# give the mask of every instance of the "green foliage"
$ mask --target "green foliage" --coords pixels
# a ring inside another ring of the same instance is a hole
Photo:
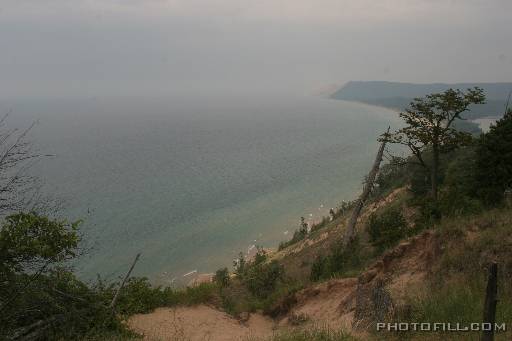
[[[505,190],[512,188],[512,112],[510,109],[501,120],[491,127],[490,131],[481,137],[477,152],[477,179],[479,185],[477,191],[478,195],[489,205],[496,205],[502,202]]]
[[[280,282],[284,280],[284,267],[274,260],[268,263],[263,263],[255,264],[248,268],[248,269],[242,278],[244,284],[252,294],[259,298],[263,298],[266,297],[272,293]]]
[[[76,278],[73,272],[60,266],[65,261],[76,257],[78,242],[77,229],[78,223],[69,224],[64,221],[53,220],[33,213],[20,213],[6,218],[0,233],[0,254],[1,260],[0,279],[0,340],[16,333],[24,336],[34,332],[35,339],[67,340],[90,339],[103,339],[105,335],[115,338],[126,339],[133,336],[121,321],[122,317],[131,314],[148,312],[159,306],[190,305],[212,301],[218,294],[217,284],[210,283],[179,290],[169,288],[153,287],[146,278],[130,278],[121,292],[116,305],[116,314],[108,307],[119,284],[117,283],[106,284],[100,280],[95,285],[89,285]]]
[[[70,224],[64,221],[53,220],[35,213],[19,213],[6,217],[0,231],[0,294],[1,324],[5,327],[1,332],[10,333],[38,323],[42,325],[41,337],[50,337],[47,335],[65,335],[68,339],[97,328],[122,330],[117,320],[109,317],[102,295],[74,277],[73,273],[57,266],[76,256],[79,239],[77,233],[78,222]]]
[[[169,287],[155,287],[150,284],[147,278],[133,277],[129,281],[124,287],[118,300],[117,311],[124,315],[131,315],[137,313],[146,313],[151,311],[158,307],[169,307],[181,305],[184,306],[196,305],[213,301],[218,295],[218,286],[214,283],[202,283],[196,286],[176,289]]]
[[[233,263],[234,269],[234,273],[239,276],[243,276],[246,270],[246,267],[247,263],[244,255],[241,251],[239,254],[239,256]]]
[[[20,332],[34,325],[40,325],[32,330],[39,339],[56,339],[71,340],[80,339],[89,335],[101,334],[106,331],[120,335],[126,335],[130,334],[121,323],[117,316],[114,316],[108,306],[108,300],[102,291],[88,286],[79,280],[69,271],[62,269],[55,269],[35,277],[29,274],[16,275],[10,279],[8,291],[15,299],[5,302],[3,296],[2,314],[0,318],[0,323],[3,327],[0,333],[0,338],[12,334],[16,331]]]
[[[327,328],[322,328],[314,327],[301,330],[299,329],[291,331],[279,333],[270,339],[272,341],[354,341],[358,339],[345,332],[341,330],[334,330]]]
[[[124,315],[128,315],[138,313],[147,313],[159,306],[174,305],[169,302],[171,299],[175,305],[176,301],[172,299],[174,293],[171,289],[170,291],[163,290],[159,287],[152,287],[147,278],[141,277],[132,277],[127,282],[120,293],[117,303],[116,311]],[[113,297],[114,289],[117,285],[112,284],[109,289],[109,292]]]
[[[483,211],[484,207],[483,207],[481,202],[477,199],[453,190],[448,187],[446,192],[442,193],[439,200],[438,206],[440,211],[443,216],[453,216],[462,215],[477,214]]]
[[[415,196],[409,205],[418,207],[419,214],[416,218],[416,226],[419,228],[429,228],[434,224],[439,222],[442,217],[456,216],[460,215],[475,214],[481,212],[483,208],[481,202],[475,197],[476,193],[476,188],[480,186],[476,178],[476,150],[474,145],[470,145],[459,149],[446,154],[440,159],[438,179],[441,186],[437,202],[426,194],[425,190],[430,182],[428,175],[420,168],[410,173],[411,179],[415,179],[410,186],[412,191]],[[425,154],[428,159],[429,154]]]
[[[252,265],[257,265],[266,261],[267,259],[267,253],[262,247],[258,246],[257,249],[257,253],[255,254],[254,259],[252,263]]]
[[[228,285],[220,288],[220,296],[222,300],[222,305],[225,311],[234,316],[246,311],[252,312],[258,310],[263,310],[264,313],[271,316],[276,316],[286,312],[291,307],[294,302],[294,293],[298,290],[302,288],[302,286],[292,281],[286,277],[283,266],[274,260],[268,262],[266,252],[260,248],[252,261],[246,262],[245,271],[230,280]]]
[[[268,297],[264,298],[262,302],[261,307],[264,313],[274,318],[285,315],[296,305],[297,301],[295,293],[304,288],[301,283],[288,281],[286,282],[279,282],[275,289]]]
[[[229,285],[230,279],[229,275],[229,271],[227,268],[224,268],[217,270],[214,277],[214,282],[215,282],[221,287],[225,287]]]
[[[406,236],[408,231],[407,224],[401,212],[401,207],[392,207],[387,209],[382,212],[377,212],[370,215],[367,227],[371,242],[376,249],[380,252],[397,244],[400,240]]]
[[[198,285],[191,287],[186,287],[185,289],[177,290],[170,288],[165,288],[164,292],[165,291],[172,293],[170,298],[177,297],[176,299],[172,299],[166,304],[167,306],[178,305],[186,305],[188,306],[211,302],[217,299],[218,288],[215,283],[202,283]]]
[[[450,155],[450,159],[445,161],[447,165],[445,170],[444,183],[449,190],[458,194],[461,195],[474,197],[477,189],[479,185],[476,178],[477,166],[475,161],[477,157],[476,152],[476,147],[473,145],[459,149],[457,152]]]
[[[312,281],[317,281],[327,276],[328,278],[331,274],[330,268],[331,266],[328,257],[318,256],[317,257],[312,265],[310,277],[311,282]]]
[[[416,164],[411,164],[406,168],[408,168],[409,190],[417,197],[422,197],[428,194],[431,189],[431,178],[428,169]],[[428,160],[428,153],[423,153],[424,160]],[[441,180],[439,176],[437,180]]]
[[[425,295],[408,299],[406,310],[398,311],[392,322],[407,322],[422,323],[427,322],[432,323],[439,322],[464,325],[469,325],[475,322],[481,322],[484,303],[485,291],[485,276],[482,275],[451,282],[438,287],[434,287],[427,291]],[[504,302],[507,302],[512,298],[509,284],[502,281],[497,285],[500,289],[500,298],[497,305],[496,322],[509,324],[512,323],[512,307]],[[459,334],[457,339],[479,339],[480,332],[466,333]],[[421,333],[408,331],[406,335],[410,338]],[[457,338],[457,333],[450,333],[450,337]],[[500,339],[505,335],[498,333],[496,338]],[[429,332],[428,336],[434,338],[435,333]],[[504,339],[510,339],[510,331]],[[440,331],[438,334],[443,335]]]
[[[268,262],[268,257],[266,251],[259,246],[253,260],[247,261],[241,252],[238,261],[235,261],[235,271],[236,277],[230,279],[226,285],[220,287],[220,296],[222,300],[222,305],[225,311],[235,316],[242,312],[247,311],[263,310],[267,311],[272,304],[280,299],[282,295],[287,295],[289,283],[285,277],[284,267],[275,260]],[[225,274],[226,268],[217,272],[219,278],[223,278]],[[243,264],[242,268],[239,264]]]
[[[312,233],[321,229],[327,225],[330,221],[330,217],[328,217],[324,216],[320,222],[311,225],[311,233]],[[333,218],[337,217],[336,216],[336,213],[334,211]]]
[[[407,160],[399,157],[392,157],[392,159],[387,163],[380,167],[375,183],[375,187],[373,191],[372,190],[372,195],[383,195],[390,191],[394,189],[405,185],[408,181]]]
[[[281,242],[279,245],[278,250],[281,250],[300,241],[305,239],[307,236],[308,232],[307,227],[308,229],[308,225],[305,221],[305,217],[301,217],[300,220],[300,224],[299,229],[296,230],[293,235],[292,239],[286,242]]]
[[[510,223],[512,216],[512,211],[504,209],[500,210],[486,210],[476,216],[463,216],[446,218],[441,221],[436,231],[442,252],[438,263],[432,266],[432,271],[426,279],[426,287],[419,290],[409,292],[402,307],[395,310],[396,315],[391,317],[391,322],[412,322],[417,323],[428,322],[465,323],[482,322],[483,302],[485,295],[488,264],[494,261],[498,263],[498,298],[496,319],[497,323],[512,323],[512,306],[508,303],[512,298],[512,250],[510,246]],[[407,337],[411,339],[426,339],[445,340],[448,334],[418,333],[407,332],[402,334],[394,335],[399,339]],[[478,334],[464,333],[460,334],[450,333],[451,339],[480,339]],[[510,331],[506,334],[497,334],[497,340],[510,340]],[[472,226],[472,238],[467,238],[467,226]],[[380,332],[377,337],[385,337]]]
[[[410,191],[414,196],[409,202],[410,207],[414,206],[418,208],[418,214],[415,221],[417,229],[428,228],[439,221],[444,216],[453,216],[479,213],[483,209],[480,201],[475,197],[476,193],[476,188],[480,186],[476,178],[476,149],[474,145],[470,145],[442,155],[439,161],[439,165],[438,182],[440,186],[439,193],[437,201],[427,195],[428,191],[431,186],[431,179],[426,169],[412,164],[408,164],[408,178]],[[431,163],[432,154],[428,149],[422,154],[425,161]]]
[[[52,220],[34,213],[19,213],[7,217],[0,230],[0,274],[7,275],[32,270],[38,270],[43,267],[46,269],[54,263],[61,262],[75,257],[79,239],[77,233],[79,222],[75,222],[70,224],[65,221],[58,221]]]
[[[428,228],[432,226],[440,221],[442,217],[442,211],[439,203],[435,201],[430,197],[422,197],[415,200],[414,203],[419,209],[419,214],[416,218],[415,223],[416,227],[421,229]]]
[[[400,113],[400,117],[404,120],[405,126],[387,137],[390,142],[404,145],[409,148],[419,164],[427,170],[431,180],[431,193],[434,199],[437,200],[439,163],[440,155],[472,142],[471,134],[457,130],[453,126],[454,121],[462,119],[461,114],[469,109],[469,105],[483,103],[485,99],[482,89],[476,87],[465,92],[458,90],[449,89],[442,93],[428,95],[423,98],[417,98],[413,100],[405,111]],[[432,162],[428,163],[422,156],[426,148],[430,148],[432,153]]]
[[[359,239],[355,238],[345,249],[342,245],[337,245],[332,249],[330,254],[326,256],[318,256],[311,267],[310,280],[313,281],[325,280],[337,275],[342,275],[347,272],[357,270],[362,266],[365,260],[365,256],[362,254]]]

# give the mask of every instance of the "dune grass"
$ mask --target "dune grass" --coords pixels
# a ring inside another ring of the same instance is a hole
[[[321,327],[315,326],[307,329],[297,329],[288,331],[284,331],[276,334],[270,338],[264,341],[354,341],[359,340],[342,330],[335,330],[325,327]]]

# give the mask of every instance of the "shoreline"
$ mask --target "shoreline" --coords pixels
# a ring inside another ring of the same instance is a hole
[[[165,271],[155,275],[151,280],[156,284],[169,285],[177,288],[181,287],[194,286],[199,284],[213,281],[215,271],[201,271],[197,268],[184,272],[171,274]],[[276,241],[273,245],[259,245],[256,240],[248,244],[246,248],[236,251],[230,250],[237,254],[242,251],[246,259],[251,259],[255,254],[258,247],[274,252],[278,251],[279,243],[289,241],[293,237],[293,233],[299,229],[300,215],[296,220],[296,226],[290,226],[286,229],[282,229],[282,234],[287,238]],[[330,206],[323,203],[321,203],[314,208],[304,211],[303,216],[310,227],[319,223],[325,218],[329,218],[329,212]],[[331,208],[338,209],[340,205],[346,199],[340,201]],[[232,264],[226,264],[223,266],[231,270]],[[357,197],[356,191],[352,197]]]
[[[236,256],[240,251],[248,258],[255,252],[257,245],[265,249],[278,251],[279,243],[291,240],[295,231],[299,230],[300,218],[302,215],[310,227],[319,223],[325,218],[329,218],[329,208],[337,209],[343,201],[349,201],[357,198],[358,194],[362,189],[362,182],[364,178],[364,170],[357,184],[355,190],[344,198],[334,199],[330,204],[325,201],[320,201],[315,205],[303,210],[301,214],[297,215],[290,223],[281,225],[279,232],[280,238],[273,240],[272,243],[258,243],[260,239],[264,239],[260,233],[258,238],[250,242],[240,249],[218,250],[221,252],[226,252]],[[172,285],[182,285],[186,286],[191,283],[195,283],[197,278],[205,276],[212,278],[216,269],[201,269],[195,265],[188,270],[173,274],[167,273],[163,276],[162,272],[155,274],[152,278],[158,283],[164,283]],[[379,111],[378,116],[382,115],[390,120],[390,124],[399,116],[395,115],[400,111],[396,108],[392,109],[387,107],[356,101],[340,100],[329,97],[323,99],[334,100],[341,102],[354,103],[358,105],[375,109],[384,109],[390,111],[383,113]],[[226,267],[231,270],[233,264],[228,262],[221,265],[221,268]],[[187,280],[183,279],[187,276]]]

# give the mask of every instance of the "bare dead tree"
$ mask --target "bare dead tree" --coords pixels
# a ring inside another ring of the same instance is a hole
[[[47,213],[56,213],[57,209],[59,205],[56,200],[50,200],[42,195],[40,178],[30,173],[30,170],[40,158],[52,155],[39,153],[34,147],[34,145],[28,138],[29,134],[38,122],[34,122],[25,129],[21,130],[17,128],[8,128],[6,122],[11,112],[10,111],[0,118],[0,217],[4,217],[12,213],[22,211],[35,211]]]
[[[358,199],[355,206],[348,224],[346,228],[345,233],[343,239],[343,245],[346,246],[354,239],[356,233],[355,229],[358,218],[364,205],[370,194],[382,161],[385,148],[386,144],[388,141],[390,128],[388,126],[387,132],[383,136],[381,140],[381,144],[378,151],[376,158],[372,167],[368,175],[361,195]]]
[[[141,254],[139,253],[138,253],[135,258],[129,270],[125,276],[119,287],[114,296],[109,307],[114,311],[116,303],[120,293],[134,268]]]

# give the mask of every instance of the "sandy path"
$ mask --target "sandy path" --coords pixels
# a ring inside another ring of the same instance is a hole
[[[243,324],[225,313],[204,305],[194,306],[195,307],[160,308],[149,314],[138,314],[131,317],[128,322],[131,329],[140,334],[144,335],[144,340],[188,340],[192,341],[199,340],[221,341],[238,340],[246,340],[250,338],[264,338],[272,335],[274,324],[271,320],[258,314],[252,314],[247,322]]]

